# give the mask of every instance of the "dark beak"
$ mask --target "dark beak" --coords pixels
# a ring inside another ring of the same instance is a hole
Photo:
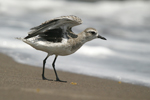
[[[108,40],[107,39],[99,35],[98,34],[98,38],[100,38],[104,40]]]

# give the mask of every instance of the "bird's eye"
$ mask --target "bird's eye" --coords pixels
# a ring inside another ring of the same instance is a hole
[[[93,31],[89,33],[93,34],[91,35],[93,35],[97,34]]]

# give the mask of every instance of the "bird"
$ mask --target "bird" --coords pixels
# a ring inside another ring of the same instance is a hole
[[[66,82],[59,79],[57,72],[55,68],[55,63],[58,56],[66,56],[75,53],[81,46],[87,42],[92,40],[98,38],[105,40],[106,40],[106,38],[99,35],[97,30],[94,28],[87,28],[83,31],[80,33],[76,34],[72,31],[72,27],[82,24],[82,20],[78,17],[74,15],[69,15],[67,16],[63,16],[57,17],[53,19],[46,21],[40,25],[32,28],[30,30],[32,31],[29,31],[27,36],[23,38],[17,38],[28,44],[37,50],[39,50],[43,51],[47,53],[47,55],[43,61],[42,79],[44,80],[48,80],[47,79],[44,74],[45,70],[45,66],[47,58],[52,55],[55,55],[55,57],[52,63],[52,65],[56,78],[55,82],[56,81],[61,82]]]

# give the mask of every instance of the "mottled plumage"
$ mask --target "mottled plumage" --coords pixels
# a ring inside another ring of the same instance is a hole
[[[72,16],[63,16],[47,21],[38,26],[31,28],[32,31],[29,32],[27,37],[24,38],[26,39],[31,38],[31,37],[44,34],[48,32],[48,31],[52,31],[55,30],[55,32],[49,32],[52,34],[55,36],[56,36],[55,33],[63,34],[64,38],[66,36],[67,38],[67,34],[66,32],[70,31],[71,34],[71,31],[73,35],[73,33],[71,29],[73,26],[80,25],[82,22],[83,21],[79,18],[75,16],[71,15]]]

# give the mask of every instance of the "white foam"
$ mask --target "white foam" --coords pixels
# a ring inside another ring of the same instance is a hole
[[[101,47],[91,46],[84,45],[82,48],[77,51],[77,53],[81,55],[92,56],[97,56],[102,55],[100,56],[105,55],[114,55],[114,52],[111,50],[105,47]]]

